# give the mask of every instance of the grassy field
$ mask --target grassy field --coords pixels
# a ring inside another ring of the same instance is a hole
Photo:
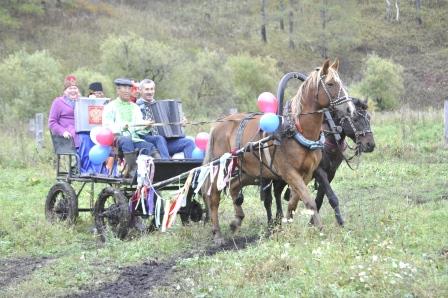
[[[122,283],[125,288],[130,287],[123,275],[133,270],[147,273],[132,277],[143,283],[152,282],[147,292],[134,292],[135,296],[180,297],[322,297],[448,297],[448,150],[443,143],[443,120],[441,111],[412,112],[401,111],[394,113],[373,115],[372,121],[377,146],[374,152],[362,156],[358,169],[354,172],[345,165],[341,167],[333,186],[340,199],[342,213],[346,221],[346,228],[337,227],[333,212],[326,202],[321,212],[325,227],[321,232],[307,225],[310,216],[301,213],[301,204],[294,222],[283,226],[273,233],[268,234],[264,208],[258,197],[256,188],[246,188],[244,207],[246,218],[240,231],[233,237],[228,226],[233,214],[230,198],[223,199],[220,217],[224,235],[230,245],[221,251],[212,246],[210,226],[199,223],[184,227],[179,224],[167,232],[140,236],[136,234],[125,242],[113,239],[100,246],[91,230],[93,222],[90,214],[83,214],[75,227],[47,223],[44,217],[44,202],[46,194],[55,180],[51,162],[42,163],[50,153],[42,153],[43,157],[27,157],[28,163],[26,167],[15,161],[20,155],[8,148],[2,153],[0,177],[0,297],[56,296],[97,294],[109,286]],[[11,145],[17,141],[5,135],[5,144]],[[151,276],[152,267],[158,267],[158,277]],[[88,200],[83,196],[82,203],[88,206]]]

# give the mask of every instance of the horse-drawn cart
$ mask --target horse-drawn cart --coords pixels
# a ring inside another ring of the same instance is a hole
[[[122,239],[127,235],[129,228],[137,222],[139,218],[152,218],[151,223],[147,228],[151,229],[158,228],[161,223],[156,221],[156,216],[163,217],[163,203],[157,210],[145,208],[133,208],[131,201],[138,187],[136,177],[130,179],[103,174],[80,174],[80,162],[72,139],[66,139],[61,136],[52,135],[52,140],[56,157],[56,182],[50,189],[47,195],[45,206],[45,216],[50,221],[66,221],[71,224],[75,222],[81,212],[90,212],[95,218],[95,225],[98,233],[104,241],[105,235],[109,229],[118,237]],[[166,190],[179,190],[179,185],[185,183],[187,173],[201,165],[202,160],[196,159],[175,159],[171,160],[154,160],[154,175],[152,181],[156,193]],[[202,209],[200,204],[193,199],[193,189],[189,187],[184,205],[178,212],[183,223],[202,220]],[[90,194],[89,206],[79,206],[80,196],[86,186]],[[97,185],[101,185],[101,190],[95,199]],[[159,198],[154,195],[154,206]]]

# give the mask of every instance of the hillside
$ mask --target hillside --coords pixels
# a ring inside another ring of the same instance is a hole
[[[325,57],[340,59],[343,79],[348,86],[362,78],[362,67],[367,55],[374,53],[381,57],[390,59],[404,67],[405,94],[400,100],[411,108],[440,107],[444,98],[448,96],[448,64],[447,1],[400,1],[400,20],[396,21],[396,9],[391,6],[391,16],[387,18],[385,1],[266,1],[265,15],[267,43],[262,41],[260,31],[262,21],[260,1],[251,0],[239,1],[199,1],[135,0],[129,1],[59,0],[29,1],[28,9],[18,9],[15,1],[2,1],[0,19],[0,39],[0,60],[22,49],[31,53],[38,50],[46,50],[61,63],[64,75],[82,68],[99,72],[102,53],[101,46],[108,37],[134,34],[147,40],[161,42],[188,55],[213,51],[224,57],[246,53],[252,56],[272,57],[281,73],[296,70],[305,72],[321,64]],[[173,85],[164,87],[164,93],[184,88],[181,82],[189,79],[177,75],[178,84],[171,79]],[[220,63],[210,64],[210,71],[214,72]],[[417,15],[416,2],[423,2]],[[6,22],[5,17],[8,13],[12,21]],[[221,84],[217,81],[209,84]]]

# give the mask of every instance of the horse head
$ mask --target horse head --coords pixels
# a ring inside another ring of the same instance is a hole
[[[355,107],[351,100],[343,83],[339,76],[338,69],[340,61],[336,60],[330,65],[330,60],[326,60],[322,66],[313,72],[310,76],[314,82],[313,87],[314,85],[315,98],[320,108],[331,107],[339,115],[354,115]]]
[[[322,110],[320,109],[331,107],[340,115],[353,115],[355,108],[339,76],[338,71],[339,62],[337,60],[330,65],[330,61],[326,60],[320,68],[317,68],[309,74],[307,78],[301,86],[292,101],[292,108],[296,115],[297,116],[301,114],[309,114]]]
[[[337,119],[339,123],[336,125],[340,125],[344,134],[354,141],[357,145],[357,149],[358,153],[365,152],[373,152],[375,145],[373,134],[371,130],[370,123],[370,116],[367,110],[367,101],[362,101],[356,98],[351,98],[356,108],[353,116],[345,116]]]

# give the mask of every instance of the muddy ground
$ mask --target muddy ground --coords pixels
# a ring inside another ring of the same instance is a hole
[[[117,279],[111,282],[105,283],[93,288],[86,288],[81,294],[73,294],[66,296],[71,298],[104,297],[151,297],[151,290],[156,287],[169,285],[167,278],[176,269],[176,265],[179,261],[196,256],[211,256],[222,251],[240,250],[257,241],[260,236],[252,236],[250,237],[239,237],[228,240],[223,246],[211,246],[199,251],[195,250],[189,251],[162,262],[154,261],[146,261],[139,265],[125,267],[118,269],[119,275]],[[52,259],[46,258],[25,258],[21,259],[8,259],[0,260],[0,288],[4,288],[14,283],[19,283],[25,280],[33,271],[46,265]]]
[[[49,258],[33,258],[29,258],[9,259],[0,259],[0,289],[5,288],[11,284],[15,283],[16,284],[26,280],[27,276],[37,269],[44,267],[44,266],[53,259]]]

